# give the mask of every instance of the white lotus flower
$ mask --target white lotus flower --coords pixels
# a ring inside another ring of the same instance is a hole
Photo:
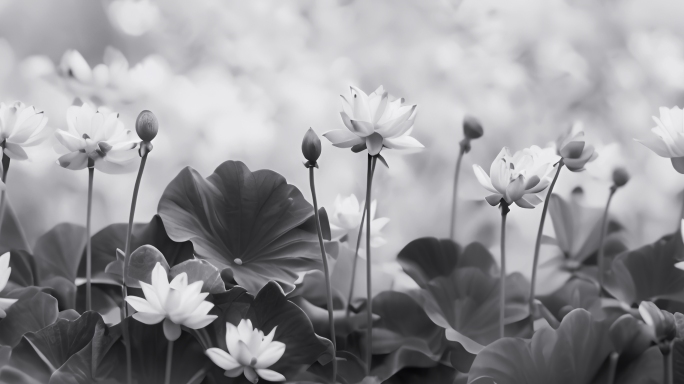
[[[58,159],[58,164],[67,169],[78,170],[93,166],[100,171],[107,173],[124,173],[134,171],[138,155],[136,150],[139,142],[138,138],[129,130],[124,128],[123,124],[118,118],[118,114],[103,109],[97,110],[88,103],[81,106],[71,106],[67,111],[67,117],[68,129],[60,129],[56,131],[56,136],[59,141],[69,152]]]
[[[204,352],[216,365],[225,370],[225,376],[236,377],[244,373],[245,377],[252,383],[257,383],[259,377],[272,382],[285,381],[285,377],[281,374],[267,368],[276,363],[284,354],[286,346],[283,342],[273,341],[276,330],[275,326],[268,335],[264,336],[263,332],[253,327],[251,321],[242,319],[237,327],[230,323],[226,322],[226,338],[227,352],[219,348],[209,348]]]
[[[6,251],[0,258],[0,292],[5,288],[11,273],[11,267],[9,267],[10,257],[10,253]],[[15,303],[18,299],[0,298],[0,318],[5,318],[7,314],[6,312],[9,307]]]
[[[473,166],[476,177],[482,186],[493,194],[486,197],[486,201],[493,206],[498,205],[502,197],[508,205],[515,203],[522,208],[532,208],[543,201],[537,194],[545,190],[551,182],[556,163],[560,160],[553,147],[542,149],[536,146],[519,151],[512,155],[507,147],[503,148],[492,164],[489,175],[478,165]]]
[[[684,110],[676,106],[670,109],[663,107],[660,108],[660,118],[652,116],[657,126],[650,129],[653,134],[644,140],[636,140],[644,145],[661,157],[670,158],[675,169],[680,173],[684,173]]]
[[[37,145],[50,135],[52,130],[46,127],[48,119],[42,112],[38,112],[33,106],[28,106],[19,101],[17,101],[9,105],[0,102],[0,142],[5,141],[5,146],[4,153],[13,160],[24,160],[28,159],[28,155],[23,148]]]
[[[151,278],[151,285],[141,281],[140,284],[146,299],[134,296],[127,296],[126,301],[138,312],[133,315],[136,320],[146,324],[156,324],[164,320],[164,333],[168,340],[175,340],[181,335],[180,325],[193,329],[203,328],[215,320],[217,316],[208,314],[215,304],[204,300],[209,294],[200,292],[203,285],[201,280],[188,284],[188,278],[185,272],[178,275],[169,283],[165,270],[158,261],[153,270]]]
[[[365,205],[365,201],[360,204],[355,194],[353,194],[343,199],[339,194],[335,199],[333,212],[329,218],[331,230],[341,235],[358,231]],[[382,236],[381,231],[391,219],[387,218],[375,218],[377,203],[375,199],[371,204],[371,247],[376,248],[388,243]],[[361,245],[365,246],[365,242]]]
[[[383,147],[394,149],[423,148],[423,145],[414,138],[410,136],[416,115],[417,105],[403,106],[404,98],[389,101],[388,94],[381,85],[375,92],[368,95],[356,87],[350,86],[351,94],[349,100],[341,95],[343,109],[341,116],[347,130],[333,130],[323,134],[334,146],[344,148],[356,146],[361,150],[367,148],[370,155],[378,155]]]

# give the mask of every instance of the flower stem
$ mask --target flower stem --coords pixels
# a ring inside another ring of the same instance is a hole
[[[449,236],[454,242],[456,237],[455,232],[456,227],[457,205],[458,187],[458,183],[460,172],[462,159],[465,151],[465,147],[461,144],[459,154],[457,160],[454,178],[452,202],[451,219]]]
[[[127,230],[123,271],[122,296],[123,296],[122,305],[122,321],[128,316],[127,305],[125,299],[127,296],[126,278],[131,250],[132,236],[132,229],[140,184],[147,158],[147,152],[142,157],[134,187]],[[127,324],[123,324],[123,334],[126,352],[127,376],[127,383],[132,384],[132,359],[129,338],[130,338]]]
[[[549,203],[551,198],[553,189],[563,166],[563,160],[561,159],[557,166],[557,170],[550,186],[549,186],[543,207],[536,241],[533,261],[530,290],[529,301],[530,314],[532,315],[534,309],[535,289],[539,257],[542,235]]]
[[[663,355],[663,378],[664,376],[663,384],[673,384],[672,363],[672,355],[671,351],[672,347],[672,342],[668,341],[666,346],[663,349],[662,344],[660,349]]]
[[[0,194],[0,231],[4,220],[5,213],[6,207],[6,199],[7,201],[6,192],[6,188],[7,188],[6,184],[7,176],[10,164],[10,159],[4,152],[5,144],[4,140],[0,146],[0,150],[1,148],[3,153],[2,158],[2,182],[5,186]]]
[[[91,224],[92,202],[92,197],[94,173],[94,167],[88,167],[89,175],[87,208],[86,231],[87,240],[86,251],[86,310],[89,311],[92,309],[92,289],[91,284],[92,262],[91,235]]]
[[[503,200],[501,202],[501,244],[500,289],[499,316],[499,330],[500,338],[504,338],[504,336],[505,301],[506,291],[506,271],[505,248],[505,237],[506,221],[507,215],[510,210],[507,203]]]
[[[171,371],[172,365],[173,351],[174,341],[169,340],[168,342],[167,351],[166,361],[165,372],[165,379],[164,383],[166,384],[170,384],[171,380]]]
[[[609,362],[608,379],[606,383],[609,384],[614,384],[616,370],[619,357],[618,353],[614,351],[614,352],[611,353]]]
[[[599,295],[602,295],[604,283],[603,285],[604,270],[605,268],[604,255],[604,243],[607,230],[607,218],[611,201],[614,194],[617,189],[615,185],[611,186],[609,195],[604,212],[602,219],[601,226],[601,231],[599,243],[598,256],[598,269]]]
[[[334,326],[332,291],[327,255],[325,249],[319,215],[315,188],[314,175],[314,167],[309,167],[310,185],[312,196],[314,212],[316,222],[316,226],[323,264],[325,276],[327,295],[327,305],[331,338],[333,345],[333,357],[332,364],[333,372],[332,376],[334,384],[336,382],[337,374],[336,345],[335,324]]]
[[[366,206],[364,203],[363,211],[356,244],[351,273],[351,279],[348,297],[345,315],[345,318],[348,319],[350,315],[351,305],[350,306],[352,299],[354,290],[356,273],[356,267],[357,265],[359,248],[361,243],[361,239],[363,231],[366,212]],[[374,176],[375,166],[376,162],[373,162],[371,172]]]
[[[368,155],[367,180],[366,203],[366,239],[367,289],[367,325],[366,368],[366,376],[370,375],[372,356],[372,287],[371,254],[370,244],[371,240],[371,221],[370,217],[371,193],[372,182],[373,174],[372,169],[377,160],[377,156]]]

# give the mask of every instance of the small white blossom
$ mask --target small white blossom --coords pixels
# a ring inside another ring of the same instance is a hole
[[[333,212],[329,218],[331,230],[341,235],[346,234],[350,235],[358,230],[365,206],[365,201],[360,204],[356,196],[352,193],[350,196],[343,198],[339,195],[335,199]],[[377,201],[375,200],[371,202],[371,247],[376,248],[388,243],[382,236],[381,231],[389,222],[390,218],[375,218],[376,213]],[[365,242],[361,245],[365,246]]]
[[[25,160],[29,157],[23,148],[39,144],[51,134],[52,130],[46,127],[48,119],[42,112],[38,112],[33,106],[28,106],[18,101],[8,105],[0,102],[0,142],[5,142],[5,146],[4,153],[13,160]]]

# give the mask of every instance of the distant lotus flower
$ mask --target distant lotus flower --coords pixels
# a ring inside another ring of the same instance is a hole
[[[61,156],[58,160],[59,165],[67,169],[78,170],[93,166],[104,173],[126,173],[134,170],[135,160],[138,156],[136,149],[139,141],[131,131],[124,128],[123,124],[118,118],[118,114],[102,110],[97,110],[88,103],[81,106],[71,106],[67,111],[67,118],[68,128],[57,130],[56,134],[58,141],[71,153]]]
[[[394,149],[423,148],[423,145],[410,135],[416,114],[417,105],[403,106],[404,98],[398,99],[390,102],[387,93],[381,85],[375,92],[368,95],[356,87],[350,86],[351,94],[349,99],[341,95],[343,109],[341,113],[342,119],[348,130],[334,130],[327,132],[323,135],[336,147],[347,148],[352,147],[357,152],[367,148],[370,155],[378,155],[383,147]]]
[[[542,149],[535,146],[516,152],[513,156],[507,147],[503,148],[492,164],[489,175],[478,165],[473,166],[476,177],[482,186],[493,194],[486,197],[486,201],[493,206],[498,205],[502,198],[509,204],[515,203],[522,208],[532,208],[543,201],[536,195],[545,190],[551,182],[551,176],[559,157],[553,155],[551,148]]]
[[[33,106],[28,106],[18,101],[8,105],[0,102],[0,142],[5,141],[5,146],[4,153],[13,160],[23,160],[28,159],[27,154],[23,148],[33,146],[38,144],[50,135],[51,131],[46,126],[48,120],[42,112],[38,112]]]
[[[0,292],[5,288],[11,273],[11,267],[9,267],[10,257],[10,253],[6,251],[0,258]],[[0,298],[0,318],[5,318],[7,309],[18,300],[16,299]]]
[[[359,228],[365,205],[365,202],[360,204],[356,196],[353,194],[343,199],[339,194],[335,199],[333,212],[329,218],[331,230],[346,233]],[[375,199],[371,203],[371,247],[376,248],[388,243],[382,236],[380,232],[390,220],[389,218],[375,218],[377,202]]]
[[[581,123],[576,123],[567,132],[558,139],[557,146],[558,154],[563,158],[563,162],[570,171],[575,172],[583,171],[585,164],[594,160],[598,157],[593,146],[586,144]]]
[[[659,108],[660,118],[652,116],[657,126],[650,129],[653,134],[644,140],[636,140],[644,145],[661,157],[670,158],[675,169],[680,173],[684,173],[684,110],[676,106],[670,109],[663,107]]]
[[[164,320],[164,333],[168,340],[176,340],[180,335],[182,325],[192,329],[201,329],[215,320],[217,316],[207,314],[215,305],[205,300],[209,293],[200,293],[203,284],[201,280],[188,284],[188,278],[185,272],[178,275],[169,283],[165,269],[157,262],[151,276],[151,285],[141,281],[140,284],[146,299],[134,296],[127,296],[125,300],[137,311],[133,316],[137,320],[146,324],[156,324]]]
[[[264,336],[263,332],[253,327],[251,321],[242,319],[237,327],[230,323],[226,322],[226,341],[228,352],[218,348],[208,348],[205,353],[215,364],[226,371],[225,376],[234,378],[244,373],[245,377],[252,383],[257,383],[258,379],[257,375],[265,380],[273,382],[285,381],[285,377],[281,374],[267,368],[276,363],[284,354],[286,346],[283,342],[273,341],[276,330],[275,326],[268,335]]]

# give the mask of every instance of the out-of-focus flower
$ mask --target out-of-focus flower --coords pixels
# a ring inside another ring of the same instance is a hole
[[[284,343],[273,340],[276,328],[275,326],[268,335],[264,336],[263,332],[253,327],[251,321],[242,319],[237,327],[230,323],[226,322],[226,338],[227,352],[219,348],[209,348],[204,352],[216,365],[225,370],[225,376],[234,378],[244,373],[245,377],[252,383],[257,383],[259,377],[265,380],[273,382],[285,381],[285,377],[281,374],[267,368],[276,363],[284,354],[286,347]]]
[[[4,153],[13,160],[23,160],[28,159],[28,155],[23,148],[37,145],[50,135],[52,130],[46,127],[48,119],[42,112],[38,112],[33,106],[28,106],[18,100],[9,106],[0,102],[0,142],[4,142]]]
[[[586,144],[581,123],[576,123],[563,135],[561,135],[557,141],[557,146],[558,154],[563,158],[563,162],[570,171],[575,172],[583,171],[586,164],[596,159],[598,155],[595,151],[593,146]]]
[[[157,5],[148,0],[115,0],[107,7],[107,13],[111,22],[125,33],[132,36],[140,36],[146,33],[156,25],[160,17],[160,13]]]
[[[536,145],[517,152],[512,156],[507,146],[502,149],[492,164],[489,175],[478,165],[473,165],[474,172],[479,182],[484,188],[493,193],[485,198],[490,205],[496,206],[503,198],[508,205],[514,203],[523,208],[532,208],[543,201],[536,195],[547,188],[551,181],[551,176],[559,159],[553,153],[553,148],[542,149]]]
[[[629,181],[630,177],[630,176],[626,169],[622,167],[618,167],[613,171],[613,175],[612,176],[613,182],[616,187],[621,187],[625,185]]]
[[[339,194],[336,198],[334,204],[334,210],[332,214],[329,218],[331,230],[340,234],[349,234],[350,232],[358,229],[362,219],[365,202],[360,203],[355,195],[353,194],[343,199]],[[371,247],[376,248],[381,246],[387,243],[380,232],[387,224],[391,220],[388,218],[375,218],[377,204],[377,200],[371,201]]]
[[[10,253],[6,251],[0,258],[0,292],[5,288],[11,273],[11,267],[9,267],[10,257]],[[18,300],[16,299],[0,298],[0,318],[5,318],[7,309]]]
[[[463,128],[465,137],[471,140],[480,138],[483,134],[483,128],[478,120],[471,116],[465,116],[463,123]]]
[[[654,134],[643,140],[636,140],[644,145],[661,157],[670,158],[674,168],[678,172],[684,174],[684,110],[676,106],[670,109],[663,107],[660,108],[660,118],[652,116],[657,125],[650,130]]]
[[[304,137],[302,143],[302,152],[304,156],[307,160],[307,163],[311,165],[315,165],[321,153],[321,142],[319,138],[313,129],[309,128]]]
[[[651,328],[656,341],[667,340],[667,341],[672,340],[676,337],[676,325],[674,315],[667,311],[659,309],[654,303],[647,301],[641,301],[639,308],[639,312],[645,323]]]
[[[70,152],[58,158],[58,164],[66,169],[78,170],[93,166],[100,171],[107,173],[126,173],[134,170],[138,141],[131,131],[124,128],[123,124],[118,118],[118,114],[101,109],[97,110],[88,104],[84,104],[80,106],[71,106],[67,111],[67,118],[68,130],[61,129],[56,131],[57,140]]]
[[[348,130],[333,130],[323,134],[335,147],[346,148],[352,147],[355,153],[367,148],[370,155],[378,155],[383,147],[395,149],[423,148],[423,145],[414,138],[410,136],[416,115],[417,105],[403,106],[404,98],[389,101],[388,92],[381,86],[374,92],[368,95],[356,87],[350,86],[351,95],[349,99],[341,95],[343,110],[341,114],[343,122]]]
[[[180,335],[181,331],[180,326],[182,325],[192,329],[201,329],[215,320],[217,316],[208,314],[215,304],[204,300],[209,293],[201,293],[203,284],[201,280],[188,284],[188,278],[185,272],[179,274],[169,283],[165,269],[157,262],[151,276],[151,285],[141,281],[140,283],[145,299],[135,296],[127,296],[125,300],[138,312],[132,316],[137,320],[146,324],[156,324],[164,320],[164,333],[168,340],[176,340]]]

